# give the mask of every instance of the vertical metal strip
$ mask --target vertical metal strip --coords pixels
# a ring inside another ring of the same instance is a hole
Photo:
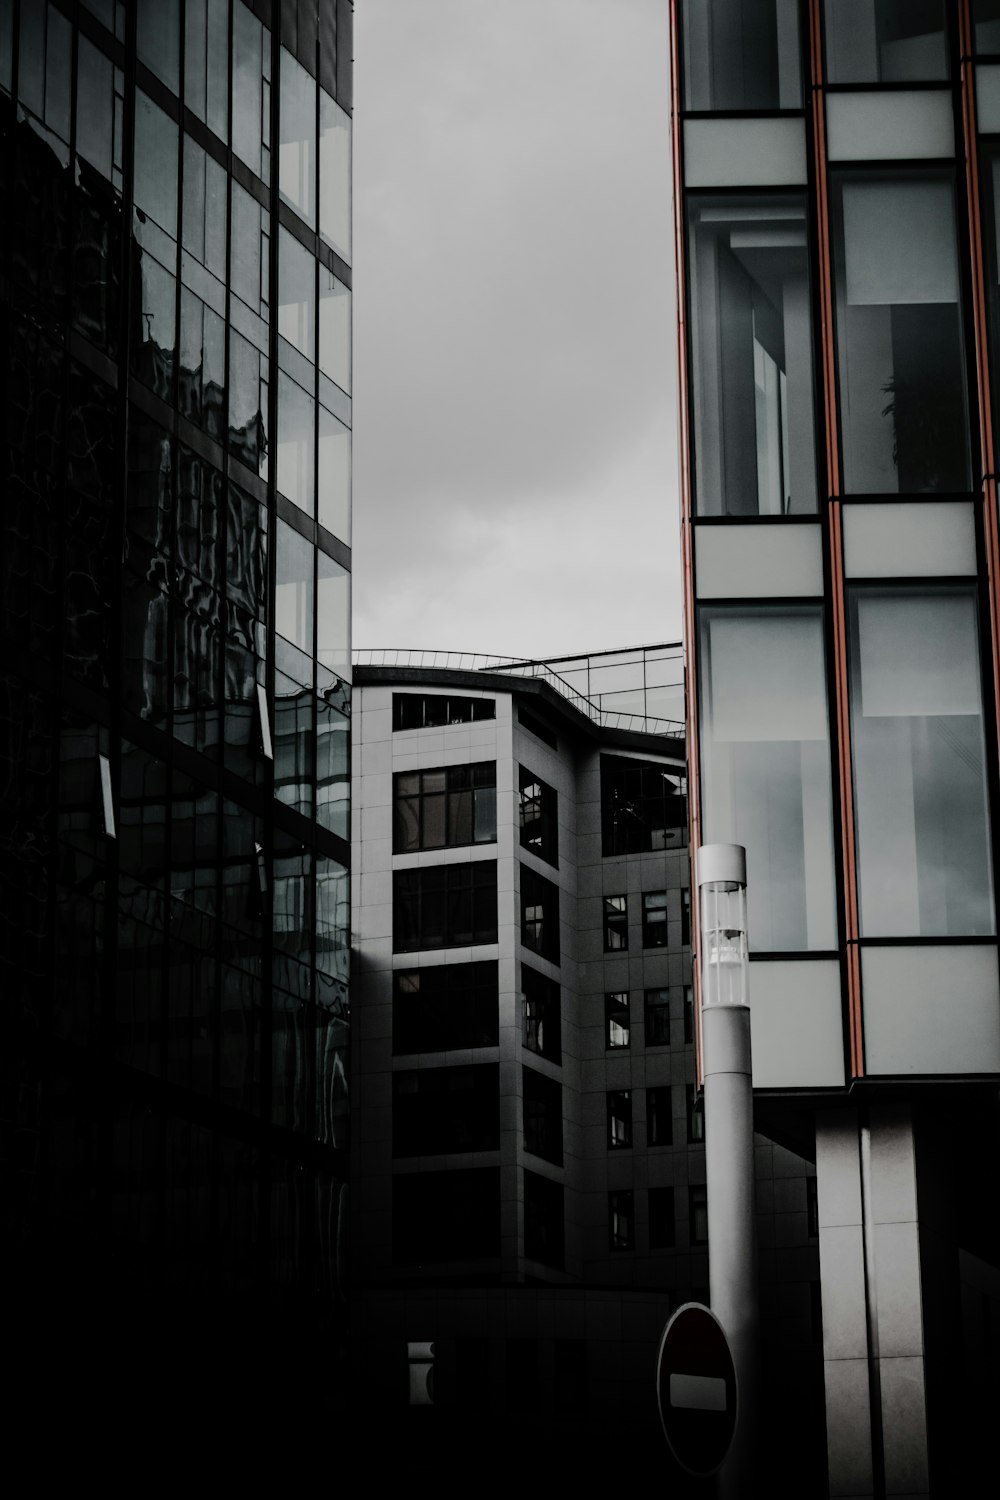
[[[971,260],[971,274],[980,438],[981,472],[993,673],[994,721],[1000,733],[1000,534],[998,530],[997,495],[985,271],[983,259],[983,232],[979,176],[978,143],[972,29],[969,0],[961,0],[958,7],[961,81],[961,97]]]
[[[809,0],[809,40],[817,221],[819,250],[818,261],[821,325],[821,362],[826,440],[836,723],[840,785],[841,842],[843,862],[847,993],[851,1073],[854,1078],[865,1076],[860,981],[858,903],[848,685],[848,664],[842,537],[841,479],[837,411],[832,258],[826,146],[821,11],[820,0]]]
[[[680,0],[670,0],[670,121],[672,150],[677,307],[677,328],[679,433],[678,438],[682,560],[688,774],[688,810],[691,865],[690,924],[695,1020],[696,1067],[699,1087],[703,1080],[701,1034],[701,988],[698,955],[700,928],[700,911],[694,864],[700,841],[700,765],[697,711],[697,687],[691,474],[690,468],[685,254],[684,231],[678,5]]]

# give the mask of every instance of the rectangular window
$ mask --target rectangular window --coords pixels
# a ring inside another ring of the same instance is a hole
[[[817,505],[815,411],[807,204],[804,197],[739,195],[722,198],[689,197],[692,395],[694,411],[694,473],[697,509],[700,515],[777,516],[815,512]]]
[[[560,1011],[560,985],[522,962],[522,983],[524,1008],[523,1043],[525,1048],[557,1064],[561,1062]]]
[[[646,1089],[647,1143],[648,1147],[672,1145],[671,1088],[667,1085]]]
[[[683,772],[668,770],[657,764],[601,755],[602,856],[606,857],[623,854],[653,852],[686,844],[686,809]]]
[[[831,174],[840,406],[845,493],[914,493],[966,491],[970,486],[969,436],[953,172],[940,169],[913,170],[905,173],[842,171]],[[908,248],[905,257],[896,252],[902,243]]]
[[[995,933],[989,806],[983,725],[976,590],[971,586],[920,589],[855,588],[850,591],[849,618],[851,669],[850,697],[861,925],[864,936],[962,937]]]
[[[562,1135],[562,1093],[560,1084],[528,1067],[522,1067],[524,1149],[556,1165],[562,1165],[563,1144]]]
[[[621,1049],[630,1047],[630,1027],[629,996],[627,992],[605,993],[605,1020],[606,1050]]]
[[[642,920],[644,948],[667,946],[668,940],[667,907],[667,892],[644,892]]]
[[[649,1188],[648,1195],[649,1225],[649,1249],[653,1250],[674,1248],[676,1242],[674,1188],[670,1187]]]
[[[686,1085],[686,1094],[687,1139],[689,1144],[695,1144],[704,1143],[705,1137],[704,1108],[704,1100],[703,1095],[699,1094],[695,1085]]]
[[[439,769],[398,773],[394,777],[394,831],[393,848],[395,853],[494,842],[496,838],[496,766],[494,761]]]
[[[684,1040],[687,1045],[694,1042],[694,1001],[693,986],[685,986],[683,993],[684,1015]]]
[[[500,1176],[498,1167],[410,1173],[394,1176],[392,1186],[393,1261],[398,1264],[452,1261],[500,1257]]]
[[[560,962],[559,891],[557,886],[522,864],[520,868],[521,902],[521,938],[523,945],[554,964]]]
[[[417,1069],[393,1072],[393,1156],[400,1157],[490,1150],[499,1148],[499,1066],[494,1064]]]
[[[665,988],[644,990],[645,1046],[670,1046],[670,1019],[669,990]]]
[[[632,1123],[631,1090],[608,1092],[607,1100],[608,1148],[613,1149],[632,1147]]]
[[[830,756],[823,621],[821,606],[710,607],[700,612],[704,839],[744,844],[753,878],[748,887],[750,946],[759,951],[829,950],[836,947],[836,910]]]
[[[498,1009],[498,967],[495,961],[467,964],[451,964],[396,971],[393,976],[393,1052],[397,1055],[491,1046],[497,1046],[499,1038]]]
[[[392,699],[394,731],[409,730],[431,727],[440,728],[444,726],[496,719],[496,702],[492,699],[473,699],[447,695],[394,694]]]
[[[827,76],[830,83],[889,83],[943,81],[949,77],[943,0],[824,0]]]
[[[551,865],[558,866],[557,796],[555,790],[522,766],[519,766],[519,805],[520,845]]]
[[[692,1246],[707,1244],[709,1234],[707,1200],[707,1189],[705,1185],[694,1185],[689,1188],[689,1241]]]
[[[497,890],[495,861],[479,861],[472,863],[393,872],[394,950],[402,952],[492,943],[497,942]]]
[[[626,951],[628,947],[628,932],[627,899],[626,895],[604,896],[604,952]]]
[[[564,1191],[562,1185],[538,1174],[525,1169],[523,1173],[524,1197],[524,1257],[561,1270],[564,1263]]]
[[[613,1252],[634,1250],[634,1194],[632,1190],[610,1191],[608,1195],[609,1219],[609,1249]]]
[[[695,111],[734,111],[742,113],[761,110],[799,109],[802,105],[801,63],[797,7],[778,0],[683,0],[682,25],[684,92],[685,109]]]
[[[308,73],[283,46],[280,50],[280,97],[279,188],[281,198],[293,207],[310,226],[316,226],[317,136],[317,84]]]

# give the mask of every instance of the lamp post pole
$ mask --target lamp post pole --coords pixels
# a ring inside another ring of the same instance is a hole
[[[752,1495],[759,1325],[754,1190],[753,1118],[746,899],[746,856],[742,845],[703,845],[696,856],[701,918],[701,1021],[709,1240],[710,1305],[728,1336],[737,1375],[738,1420],[730,1452],[720,1471],[720,1494],[729,1498]]]

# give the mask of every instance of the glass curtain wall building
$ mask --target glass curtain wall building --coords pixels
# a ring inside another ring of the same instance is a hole
[[[127,1376],[104,1394],[156,1420],[154,1392],[171,1386],[179,1359],[192,1360],[217,1391],[221,1411],[254,1409],[242,1400],[327,1402],[343,1358],[344,1302],[340,1271],[346,1188],[349,878],[352,5],[346,0],[5,0],[0,6],[0,281],[7,376],[3,406],[2,785],[3,1203],[20,1279],[18,1321],[25,1348],[86,1347],[97,1307],[102,1346]]]
[[[681,318],[682,532],[685,567],[692,845],[729,840],[747,846],[754,1068],[759,1107],[796,1119],[815,1144],[827,1363],[827,1439],[831,1493],[923,1492],[973,1482],[976,1421],[957,1404],[947,1371],[962,1370],[972,1389],[996,1389],[1000,1351],[985,1352],[975,1324],[1000,1296],[1000,1226],[977,1186],[996,1166],[1000,1021],[995,880],[1000,611],[996,438],[999,367],[997,170],[1000,153],[1000,5],[988,0],[675,0],[671,7],[673,132]],[[890,1221],[909,1270],[892,1281],[898,1326],[878,1334],[879,1265],[837,1264],[833,1227],[855,1226],[874,1245]],[[856,1340],[836,1341],[848,1305],[860,1316]],[[855,1426],[845,1416],[852,1400],[871,1415]]]

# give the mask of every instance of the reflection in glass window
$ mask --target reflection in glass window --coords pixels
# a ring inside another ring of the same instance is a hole
[[[519,766],[519,835],[520,845],[551,865],[558,866],[558,837],[557,794],[555,790],[525,767]]]
[[[315,505],[315,420],[316,404],[312,395],[305,391],[283,371],[278,371],[277,485],[280,492],[311,516]]]
[[[605,1050],[626,1049],[630,1047],[630,1029],[629,996],[627,992],[605,993]]]
[[[975,589],[889,590],[859,588],[852,591],[850,613],[852,743],[862,932],[868,936],[976,936],[995,932]]]
[[[186,0],[185,25],[185,103],[222,141],[228,141],[228,18],[229,0]]]
[[[233,149],[243,162],[266,183],[270,180],[269,168],[270,60],[270,36],[242,0],[235,0],[233,11],[232,72],[233,122]]]
[[[609,1249],[613,1252],[633,1250],[635,1225],[634,1212],[634,1190],[613,1190],[608,1193],[609,1215]]]
[[[782,515],[816,510],[815,422],[806,200],[797,197],[767,198],[738,196],[690,200],[690,287],[696,496],[699,515]]]
[[[79,157],[91,165],[107,179],[112,179],[114,150],[114,70],[111,61],[84,36],[78,38],[77,79],[77,124],[76,149]],[[119,173],[115,186],[122,186]]]
[[[827,76],[830,83],[890,83],[943,80],[949,76],[943,0],[824,0]]]
[[[180,0],[137,0],[137,57],[148,68],[175,94],[179,92],[180,64]]]
[[[314,700],[311,689],[301,686],[280,672],[276,672],[273,708],[274,795],[280,801],[307,816],[312,812],[312,771]]]
[[[175,122],[138,89],[135,98],[135,136],[134,199],[137,212],[150,218],[174,240],[177,236],[178,180],[178,128]]]
[[[659,988],[644,990],[645,1046],[670,1046],[670,1021],[669,988]]]
[[[275,627],[278,634],[307,654],[312,655],[313,645],[314,571],[314,549],[308,541],[284,521],[277,520]]]
[[[322,88],[320,94],[320,184],[319,229],[322,236],[347,263],[351,262],[351,119]]]
[[[334,672],[345,681],[350,681],[350,597],[351,575],[323,551],[317,550],[317,659],[321,665]]]
[[[318,823],[346,840],[350,838],[350,721],[336,706],[325,697],[317,699],[316,790]]]
[[[46,5],[36,1],[21,6],[20,25],[18,92],[20,102],[64,142],[68,142],[70,137],[72,87],[71,68],[72,28],[70,22],[51,4]]]
[[[953,180],[951,172],[926,171],[893,177],[847,172],[835,174],[833,200],[839,391],[845,491],[857,493],[912,493],[965,490],[969,485],[968,429]]]
[[[627,895],[613,895],[603,897],[604,917],[604,952],[611,952],[628,950],[628,940]]]
[[[662,891],[643,893],[642,929],[643,939],[643,947],[666,947],[668,942],[667,907],[667,892]]]
[[[350,544],[351,536],[351,434],[349,429],[321,404],[319,408],[318,460],[318,518],[320,523],[345,543]]]
[[[609,1149],[632,1147],[632,1121],[631,1090],[608,1092],[607,1097],[607,1142]]]
[[[523,1044],[525,1048],[559,1065],[561,1059],[560,987],[557,982],[539,973],[522,962],[522,983],[524,1003],[523,1030]]]
[[[319,349],[319,362],[321,370],[343,390],[349,394],[351,389],[351,292],[327,267],[319,265],[320,296]]]
[[[701,612],[702,747],[704,840],[744,844],[753,878],[748,887],[749,941],[758,952],[834,948],[836,929],[830,759],[822,614],[819,606],[711,608]]]
[[[795,0],[684,0],[682,26],[686,109],[737,112],[802,108],[802,95],[798,11]]]
[[[976,49],[979,54],[995,55],[1000,54],[1000,5],[997,0],[972,0],[972,12],[975,31],[975,41]]]
[[[308,359],[313,361],[315,354],[316,260],[299,241],[282,227],[279,232],[278,275],[278,327],[280,335],[286,339]]]
[[[560,962],[559,891],[555,884],[521,864],[520,869],[521,903],[521,941],[524,946],[555,964]]]
[[[496,762],[482,762],[437,769],[399,773],[394,776],[393,850],[398,853],[492,842],[496,840]]]
[[[232,185],[230,274],[232,290],[256,316],[267,318],[268,290],[267,286],[270,227],[269,214],[254,197],[234,181]]]
[[[281,197],[299,212],[306,222],[316,227],[316,82],[285,48],[280,49],[280,102],[279,189]]]

